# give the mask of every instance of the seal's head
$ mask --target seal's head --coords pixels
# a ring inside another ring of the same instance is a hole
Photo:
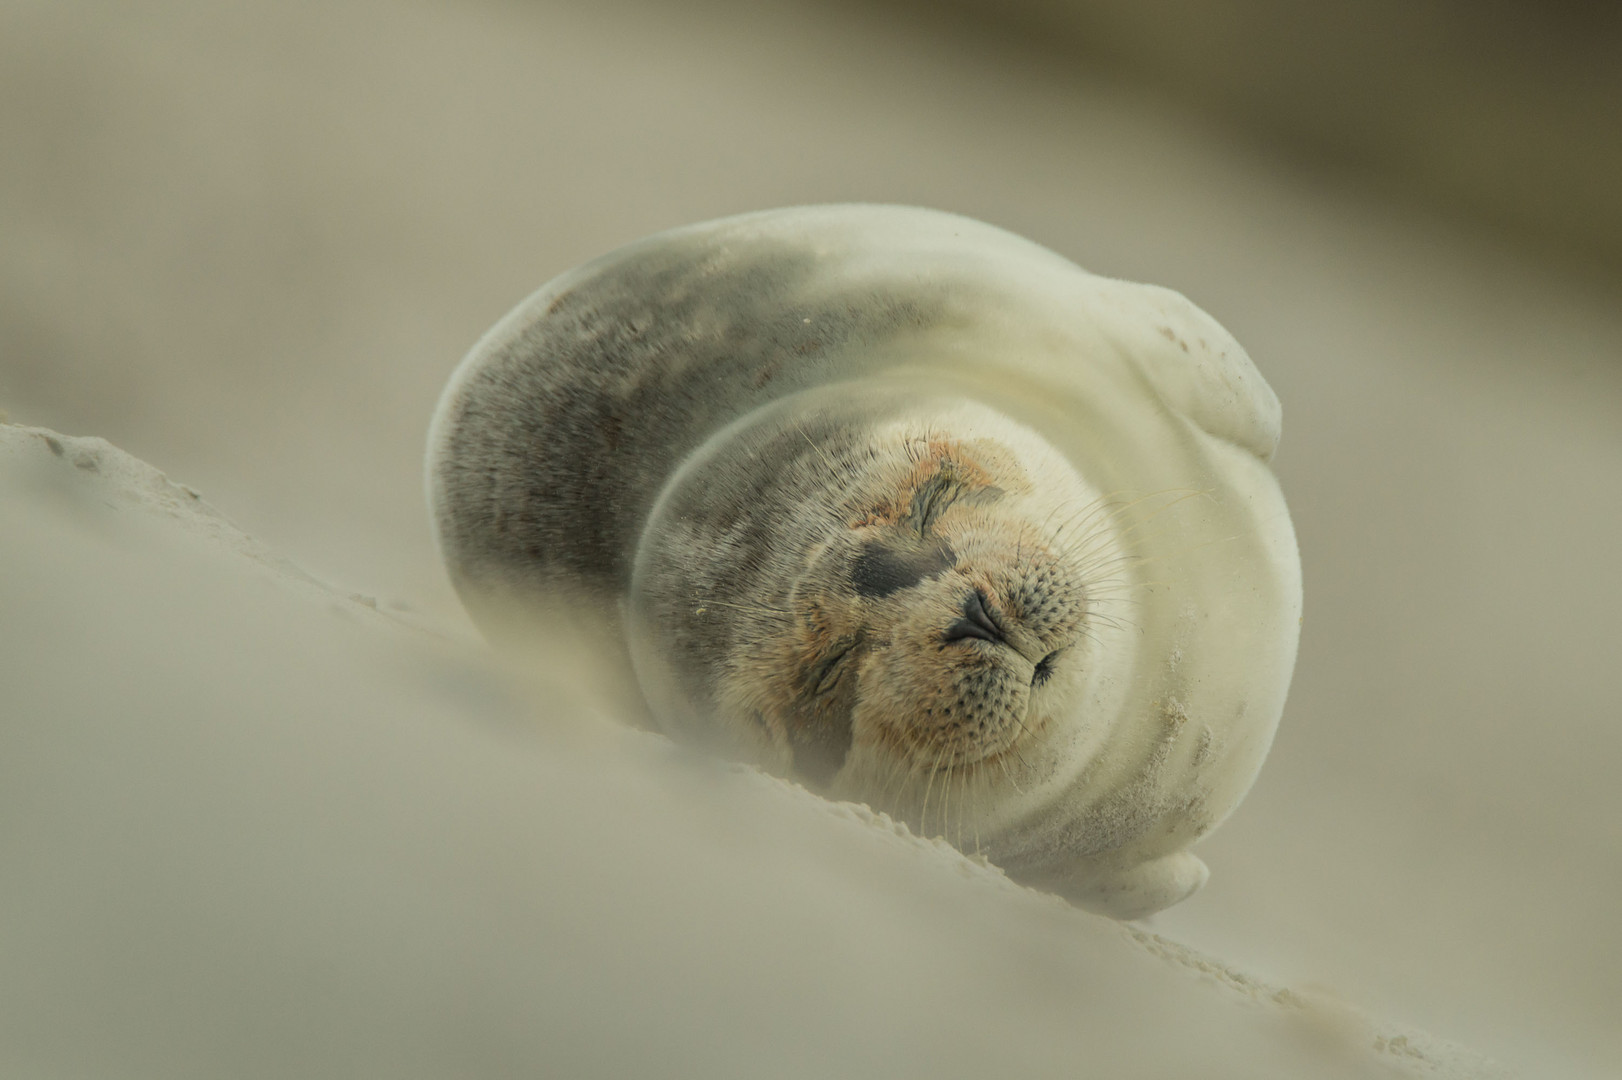
[[[1101,499],[1043,439],[981,404],[933,402],[887,413],[882,402],[824,401],[773,411],[703,448],[672,483],[645,532],[632,593],[632,645],[648,695],[666,725],[686,729],[826,790],[862,799],[930,827],[925,800],[955,782],[958,802],[994,784],[1018,781],[1042,755],[1052,719],[1079,709],[1090,657],[1100,644],[1117,560]]]

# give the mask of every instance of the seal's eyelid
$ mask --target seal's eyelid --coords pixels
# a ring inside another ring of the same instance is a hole
[[[813,696],[819,696],[833,689],[838,682],[843,670],[843,661],[849,657],[854,647],[854,641],[848,639],[837,642],[833,649],[820,660],[811,671],[807,680]]]
[[[960,486],[955,472],[943,463],[942,468],[915,491],[908,516],[920,536],[926,535],[934,522],[952,503],[960,492]]]
[[[988,505],[1000,499],[1007,493],[1002,487],[992,484],[977,486],[963,477],[954,469],[943,466],[941,470],[918,488],[914,494],[906,521],[914,526],[920,538],[926,536],[938,519],[950,508],[957,505]]]

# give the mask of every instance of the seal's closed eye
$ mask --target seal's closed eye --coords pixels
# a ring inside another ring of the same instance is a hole
[[[855,679],[845,677],[865,649],[865,633],[860,631],[836,640],[825,654],[806,670],[803,683],[804,693],[791,707],[791,714],[786,731],[795,769],[801,776],[817,785],[827,785],[844,763],[853,739],[852,715],[855,705]]]
[[[844,661],[848,659],[857,643],[856,637],[847,637],[842,639],[809,671],[806,683],[813,696],[819,696],[833,689],[843,673]]]

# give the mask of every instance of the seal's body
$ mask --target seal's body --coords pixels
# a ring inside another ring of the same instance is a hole
[[[463,602],[493,637],[556,619],[584,620],[604,649],[625,649],[656,725],[844,798],[865,801],[1100,911],[1128,918],[1175,903],[1204,882],[1205,867],[1184,849],[1230,811],[1249,787],[1272,739],[1293,665],[1300,608],[1299,564],[1287,512],[1266,462],[1278,440],[1278,403],[1233,338],[1175,292],[1099,278],[1028,242],[970,219],[910,208],[835,205],[747,215],[654,236],[557,278],[498,324],[461,365],[441,401],[430,436],[428,491],[440,547]]]

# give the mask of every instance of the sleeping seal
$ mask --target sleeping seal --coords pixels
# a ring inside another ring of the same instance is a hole
[[[1268,464],[1279,437],[1280,406],[1239,344],[1176,292],[1094,276],[1035,244],[965,217],[899,206],[821,206],[755,213],[661,233],[562,275],[517,307],[477,344],[446,387],[431,426],[426,485],[438,543],[458,595],[494,639],[549,629],[627,658],[653,723],[666,732],[880,810],[992,860],[1013,876],[1119,918],[1137,917],[1182,900],[1206,880],[1206,867],[1185,849],[1235,808],[1257,774],[1279,720],[1295,657],[1301,601],[1299,561],[1289,515]]]

